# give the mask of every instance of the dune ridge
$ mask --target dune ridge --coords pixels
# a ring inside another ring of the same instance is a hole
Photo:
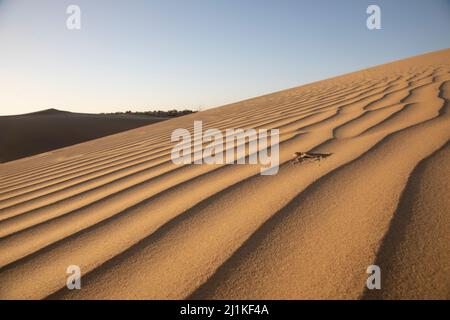
[[[427,298],[448,299],[450,290],[448,252],[450,228],[448,194],[450,190],[448,159],[450,132],[450,48],[399,61],[193,114],[0,165],[0,299],[182,299],[187,298],[210,299],[352,299]],[[277,175],[261,177],[259,165],[175,165],[170,161],[171,132],[178,128],[192,129],[195,120],[202,120],[204,128],[256,128],[280,128],[280,169]],[[378,264],[382,268],[383,290],[368,291],[365,287],[367,265]],[[69,290],[65,287],[68,265],[79,265],[83,273],[82,290]],[[292,154],[299,151],[331,153],[325,160],[297,165],[291,164]]]

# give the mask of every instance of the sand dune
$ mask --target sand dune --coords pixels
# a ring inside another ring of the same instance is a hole
[[[134,115],[112,115],[90,114],[75,113],[51,109],[41,111],[27,114],[11,116],[0,116],[0,163],[14,160],[34,155],[83,142],[120,132],[158,122],[167,119],[154,117]]]
[[[450,205],[448,194],[450,190],[450,53],[449,49],[378,66],[357,72],[151,125],[0,165],[0,299],[185,299],[318,299],[355,299],[450,298]],[[176,165],[170,160],[172,130],[179,128],[193,129],[194,120],[202,120],[204,128],[280,128],[280,168],[278,174],[271,176],[260,175],[260,165]],[[298,150],[333,154],[322,161],[291,164],[292,154]],[[377,264],[382,269],[382,290],[366,289],[367,266]],[[81,290],[67,290],[68,265],[78,265],[83,273]]]

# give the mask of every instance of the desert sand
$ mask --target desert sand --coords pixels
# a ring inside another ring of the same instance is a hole
[[[450,299],[450,293],[450,49],[383,65],[128,131],[0,165],[0,299],[321,299],[394,299],[415,298]],[[194,120],[202,120],[206,128],[280,128],[280,170],[272,176],[259,175],[259,165],[175,165],[170,161],[171,133],[176,128],[192,128]],[[366,289],[367,267],[374,264],[381,267],[382,290]],[[67,290],[68,265],[78,265],[82,272],[82,290]],[[332,153],[326,159],[295,164],[291,163],[294,152]]]
[[[6,162],[46,152],[109,135],[161,121],[167,119],[155,117],[123,114],[89,114],[68,112],[55,109],[47,109],[42,111],[27,114],[11,116],[0,116],[0,163]]]

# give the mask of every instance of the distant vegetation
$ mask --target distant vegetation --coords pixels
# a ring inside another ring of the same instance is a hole
[[[130,111],[122,112],[106,113],[101,113],[110,115],[112,114],[117,115],[139,115],[156,117],[169,118],[173,117],[177,117],[193,113],[196,113],[197,111],[190,110],[186,109],[184,110],[180,110],[172,109],[174,110],[162,111],[161,110],[155,111],[134,111],[136,112]]]

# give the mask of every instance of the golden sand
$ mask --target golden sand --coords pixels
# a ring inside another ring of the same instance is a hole
[[[443,50],[182,117],[0,165],[0,299],[134,299],[267,299],[273,299],[450,298],[450,108],[450,50]],[[192,127],[195,120],[202,120],[205,128],[280,128],[280,167],[277,175],[261,176],[257,165],[176,165],[170,160],[172,130]],[[382,270],[382,290],[366,290],[367,266],[377,264]],[[69,291],[66,287],[68,265],[79,265],[82,272],[82,289]],[[325,160],[293,164],[291,157],[295,152],[332,153]]]

